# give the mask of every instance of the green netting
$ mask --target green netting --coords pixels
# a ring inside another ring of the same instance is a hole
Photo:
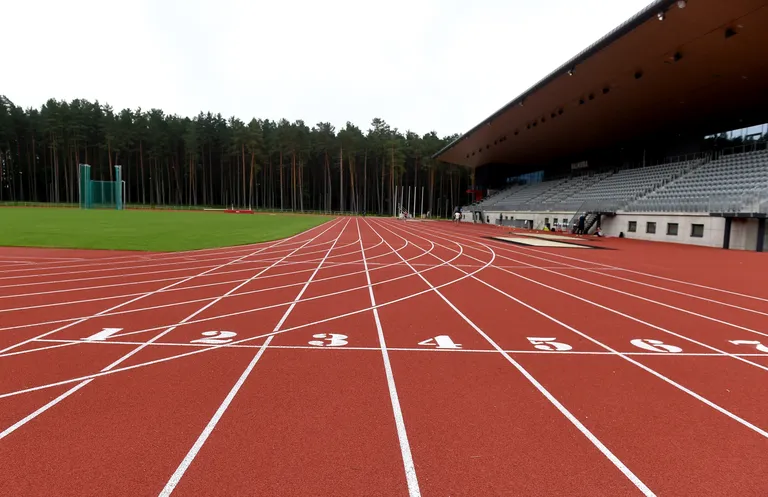
[[[91,181],[92,208],[117,208],[117,201],[115,189],[115,181]]]
[[[94,181],[90,179],[90,166],[81,164],[79,174],[80,207],[85,209],[102,208],[123,210],[124,183],[121,176],[121,166],[115,166],[115,181]]]

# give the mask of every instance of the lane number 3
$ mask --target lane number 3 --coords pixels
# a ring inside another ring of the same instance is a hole
[[[348,336],[341,334],[316,334],[312,337],[320,340],[313,340],[308,342],[310,345],[322,347],[336,347],[343,346],[348,344],[347,340]]]

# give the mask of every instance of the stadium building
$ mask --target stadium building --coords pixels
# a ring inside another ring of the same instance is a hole
[[[464,221],[540,229],[547,225],[570,229],[579,215],[587,214],[587,229],[593,232],[598,225],[605,235],[761,251],[767,246],[768,178],[768,0],[658,0],[556,70],[435,155],[439,160],[472,168],[474,177],[470,203],[462,208]]]

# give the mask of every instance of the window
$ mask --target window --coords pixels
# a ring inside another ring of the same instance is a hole
[[[668,223],[667,226],[667,235],[673,236],[677,236],[678,234],[678,223]]]
[[[562,224],[567,226],[568,222],[568,219],[564,218],[563,217]]]
[[[636,232],[637,230],[637,221],[629,221],[628,226],[628,232]]]
[[[544,221],[545,225],[548,224],[549,224],[549,218],[547,217],[545,217]]]
[[[704,236],[704,225],[702,224],[692,224],[691,229],[691,237],[696,237],[700,238]]]
[[[646,233],[651,234],[655,234],[656,232],[656,223],[654,222],[647,222],[646,227]]]

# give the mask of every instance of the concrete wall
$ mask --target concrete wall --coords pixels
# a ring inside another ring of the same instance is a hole
[[[725,222],[723,218],[711,217],[707,215],[699,215],[683,213],[625,213],[610,217],[604,217],[602,224],[602,231],[608,236],[618,236],[622,231],[626,238],[655,241],[662,241],[714,247],[722,247]],[[691,233],[693,224],[700,224],[704,226],[703,237],[692,237]],[[668,223],[678,223],[678,235],[667,235]],[[647,223],[656,223],[656,233],[647,233]],[[636,232],[630,232],[629,228],[630,222],[636,222]],[[732,242],[736,236],[732,226]],[[731,243],[733,248],[737,248],[735,244]]]
[[[725,219],[702,214],[682,213],[619,213],[612,217],[604,216],[601,225],[602,231],[606,236],[617,237],[622,231],[626,238],[654,241],[661,241],[715,247],[722,247],[725,227]],[[547,218],[551,223],[556,219],[560,222],[573,219],[575,212],[511,212],[487,211],[482,214],[489,219],[489,224],[495,224],[501,214],[505,219],[532,220],[534,228],[541,229]],[[740,219],[736,218],[732,221],[730,244],[730,249],[755,250],[757,245],[758,219]],[[691,237],[693,224],[701,224],[704,228],[702,237]],[[677,235],[667,235],[668,223],[676,223],[678,227]],[[647,233],[647,226],[649,222],[656,222],[656,233]],[[464,211],[462,221],[472,223],[472,214]],[[629,228],[630,221],[636,222],[636,232],[630,232]],[[768,232],[766,238],[766,249],[768,249]]]
[[[653,241],[662,241],[714,247],[722,247],[725,227],[725,218],[711,217],[707,215],[684,213],[622,213],[615,216],[603,218],[602,229],[607,236],[618,236],[621,231],[625,237]],[[757,241],[758,219],[733,219],[731,230],[730,249],[755,250]],[[703,237],[691,237],[693,224],[700,224],[704,226]],[[667,234],[668,223],[678,223],[678,232],[676,236]],[[656,233],[652,234],[646,232],[648,222],[656,222]],[[631,220],[637,222],[636,233],[629,232],[629,224]]]
[[[483,221],[489,224],[496,225],[500,214],[504,216],[504,220],[510,219],[523,220],[529,220],[533,221],[533,228],[542,229],[547,219],[551,223],[556,222],[569,222],[575,214],[574,212],[547,212],[543,213],[527,212],[493,211],[484,211],[483,216],[488,219]],[[472,212],[462,212],[462,221],[472,223]]]

